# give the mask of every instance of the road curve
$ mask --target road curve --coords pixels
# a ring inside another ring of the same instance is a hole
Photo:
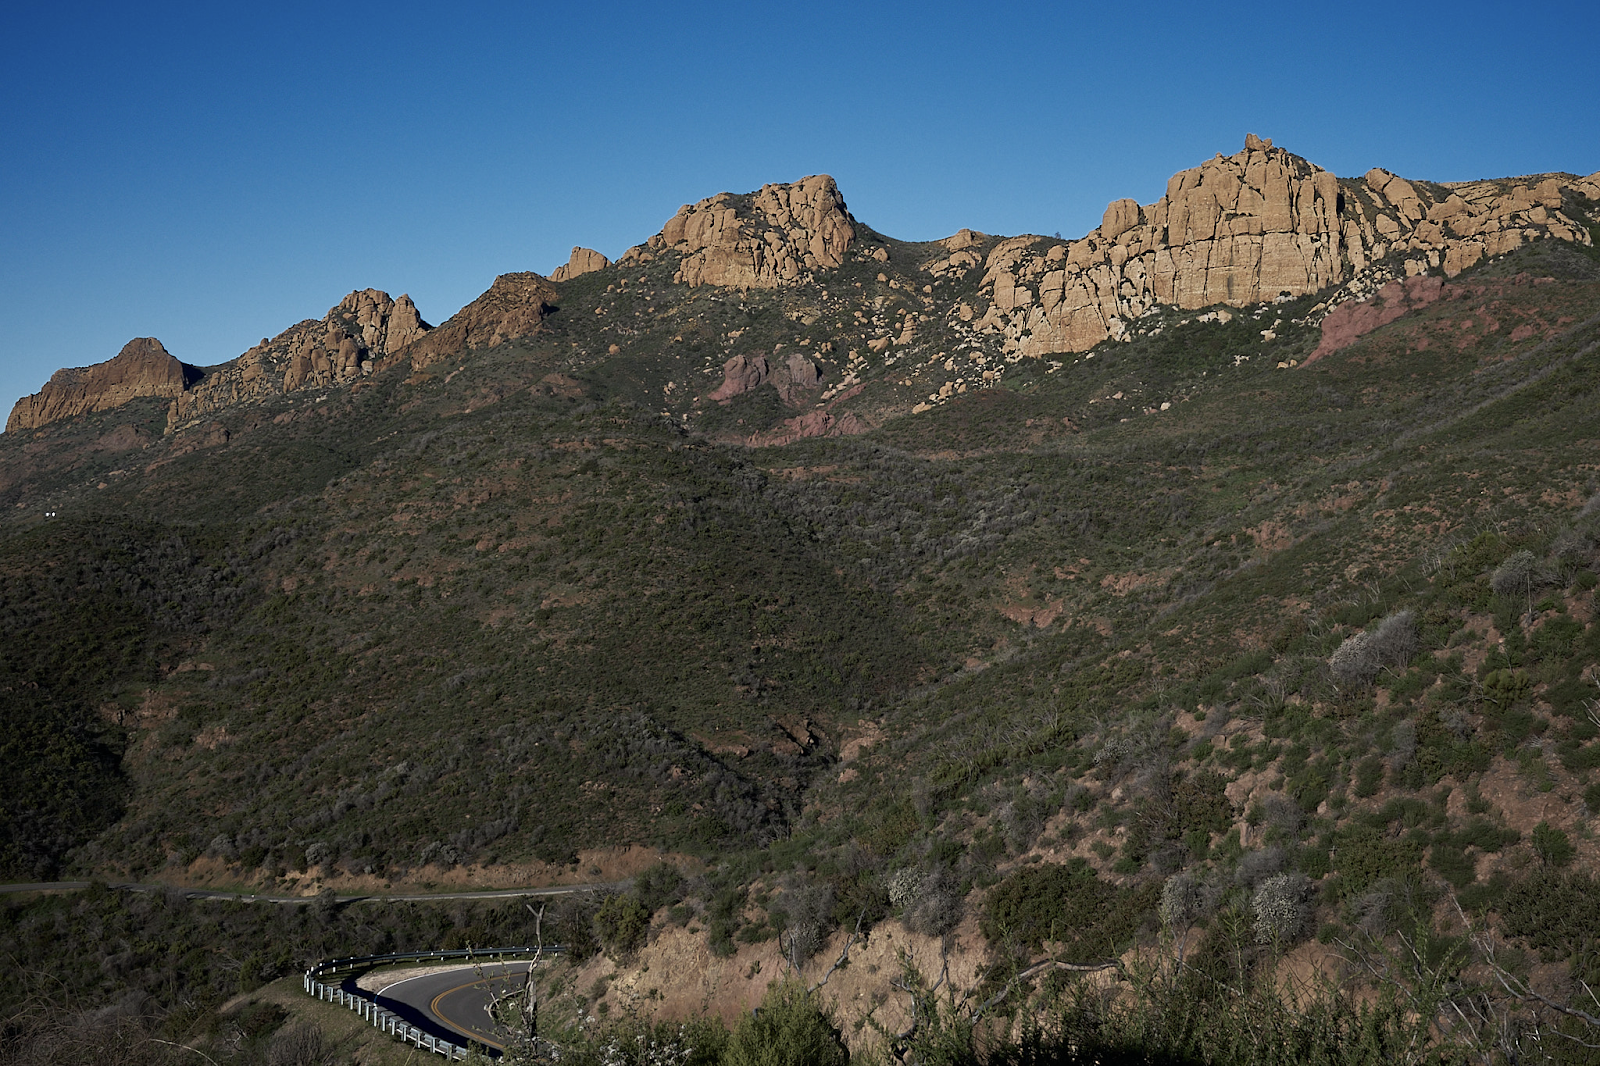
[[[497,1033],[487,1013],[491,990],[501,992],[520,987],[532,963],[517,962],[480,966],[462,966],[403,980],[379,989],[374,998],[378,1005],[452,1041],[470,1040],[501,1051],[504,1047],[503,1033]]]

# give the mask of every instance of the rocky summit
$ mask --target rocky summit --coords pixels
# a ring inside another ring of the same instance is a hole
[[[176,359],[154,338],[135,338],[127,343],[115,357],[87,368],[58,370],[40,392],[17,402],[7,420],[6,432],[18,432],[46,425],[57,420],[115,408],[139,397],[179,397],[200,374]]]
[[[855,224],[831,176],[807,177],[796,183],[767,185],[755,193],[739,198],[725,192],[681,209],[646,245],[629,249],[620,262],[646,262],[658,252],[669,251],[681,257],[673,281],[691,286],[705,285],[770,288],[792,283],[821,271],[840,266],[855,234]]]

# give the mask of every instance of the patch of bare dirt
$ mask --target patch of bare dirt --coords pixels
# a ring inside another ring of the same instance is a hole
[[[1000,613],[1009,620],[1020,624],[1043,628],[1050,626],[1061,616],[1065,609],[1064,601],[1057,599],[1047,601],[1041,605],[1011,604],[1000,606]]]
[[[876,722],[868,720],[861,721],[853,732],[847,731],[842,736],[839,751],[839,759],[841,763],[849,763],[860,757],[866,749],[874,746],[882,738],[882,731]]]
[[[611,978],[604,998],[613,1012],[627,1007],[664,1020],[686,1018],[705,1012],[731,1025],[759,1003],[769,983],[786,972],[775,941],[741,947],[733,956],[715,957],[703,932],[669,926],[624,967],[598,956],[574,971],[575,987],[588,990],[602,975]],[[879,924],[851,947],[848,965],[834,970],[818,993],[833,1010],[853,1053],[871,1045],[878,1037],[864,1022],[869,1011],[879,1023],[896,1030],[907,1027],[906,997],[893,989],[890,982],[900,976],[904,959],[919,968],[932,985],[943,966],[941,940],[909,931],[893,919]],[[975,987],[988,960],[987,947],[971,915],[948,938],[949,981],[956,987]],[[822,980],[850,938],[841,930],[806,964],[800,976],[809,984]]]

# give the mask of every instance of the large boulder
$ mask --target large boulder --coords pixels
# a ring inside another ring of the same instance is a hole
[[[601,270],[611,265],[610,261],[602,254],[594,250],[581,247],[573,247],[567,264],[557,267],[549,277],[552,282],[562,282],[586,274]]]

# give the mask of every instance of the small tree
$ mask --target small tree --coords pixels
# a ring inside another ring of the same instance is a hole
[[[1522,596],[1526,598],[1528,611],[1532,609],[1532,591],[1548,581],[1548,576],[1541,567],[1538,559],[1530,551],[1522,550],[1512,554],[1493,571],[1490,583],[1493,590],[1497,595],[1505,597]]]
[[[1552,826],[1546,821],[1541,821],[1532,830],[1532,846],[1536,854],[1544,865],[1552,867],[1563,867],[1571,863],[1576,854],[1567,832]]]
[[[596,912],[594,920],[596,931],[608,955],[618,958],[630,955],[643,945],[649,926],[651,914],[636,896],[619,894],[608,897]]]
[[[1360,686],[1370,684],[1380,667],[1370,636],[1365,631],[1353,635],[1341,643],[1329,659],[1329,669],[1335,680],[1341,686]]]
[[[838,1029],[816,1000],[799,981],[789,978],[769,984],[759,1009],[741,1019],[733,1033],[723,1057],[724,1066],[845,1066],[850,1056]]]
[[[1372,648],[1380,664],[1402,670],[1415,654],[1419,646],[1419,637],[1414,610],[1404,609],[1386,616],[1372,634]]]
[[[1419,641],[1414,611],[1405,609],[1386,616],[1376,627],[1353,635],[1342,643],[1329,660],[1329,668],[1336,682],[1344,687],[1370,685],[1383,667],[1403,670],[1417,650]]]
[[[641,872],[634,880],[633,893],[644,907],[652,914],[664,906],[678,902],[682,897],[684,878],[679,868],[665,862],[659,862]]]
[[[1176,934],[1180,934],[1199,917],[1202,907],[1201,887],[1190,872],[1185,871],[1170,876],[1163,885],[1157,908],[1158,915],[1163,925]]]

